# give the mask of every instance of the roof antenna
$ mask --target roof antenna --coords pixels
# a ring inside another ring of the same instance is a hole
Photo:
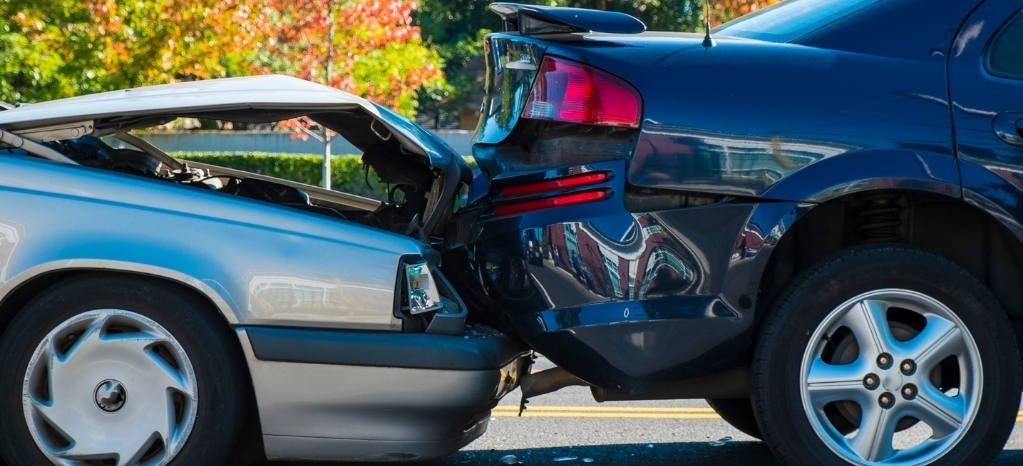
[[[705,5],[705,29],[706,33],[705,37],[703,41],[703,47],[706,49],[716,46],[716,43],[711,36],[710,25],[709,17],[710,19],[710,0],[706,0]]]

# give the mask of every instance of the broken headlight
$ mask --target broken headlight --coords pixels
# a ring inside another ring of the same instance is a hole
[[[435,284],[427,263],[423,262],[405,266],[406,279],[410,314],[414,315],[437,310],[443,307],[438,290]]]

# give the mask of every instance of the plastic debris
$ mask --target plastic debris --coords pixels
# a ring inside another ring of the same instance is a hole
[[[724,445],[732,441],[734,439],[730,436],[726,436],[726,437],[720,439],[716,441],[710,442],[710,446],[715,447],[719,447]]]
[[[554,459],[555,462],[573,461],[578,460],[578,456],[562,456],[564,457],[559,457]]]
[[[646,444],[647,448],[654,448],[654,445],[652,444],[647,444],[647,446]]]
[[[584,463],[593,463],[594,461],[594,459],[592,458],[583,458],[582,461]]]
[[[515,455],[509,454],[501,457],[500,462],[507,465],[517,465],[522,463]]]

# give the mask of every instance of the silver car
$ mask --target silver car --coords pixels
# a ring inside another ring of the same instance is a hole
[[[484,433],[496,402],[517,385],[530,360],[527,348],[490,327],[466,322],[467,308],[439,270],[439,246],[471,172],[465,162],[438,138],[388,110],[352,95],[295,78],[267,76],[194,82],[117,91],[0,110],[0,434],[0,452],[7,465],[110,465],[221,464],[240,457],[282,459],[415,460],[448,455]],[[274,122],[302,116],[334,130],[364,152],[364,161],[399,193],[389,203],[240,171],[174,159],[131,132],[186,117],[253,123]]]

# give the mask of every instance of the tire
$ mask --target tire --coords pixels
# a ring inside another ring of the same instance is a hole
[[[749,398],[741,399],[706,399],[706,401],[715,412],[726,422],[733,427],[747,435],[762,441],[762,435],[758,427],[751,402]]]
[[[892,464],[985,465],[1000,452],[1015,424],[1021,393],[1020,354],[1006,314],[988,290],[960,266],[929,251],[901,244],[859,246],[837,253],[798,275],[779,297],[762,324],[756,345],[752,369],[752,401],[758,424],[768,446],[781,462],[791,465],[848,464]]]
[[[5,439],[0,452],[8,466],[55,464],[80,464],[69,457],[84,454],[98,464],[192,465],[197,464],[224,464],[238,440],[245,403],[241,354],[227,325],[189,294],[152,278],[91,274],[56,283],[27,304],[9,324],[0,342],[0,429]]]

